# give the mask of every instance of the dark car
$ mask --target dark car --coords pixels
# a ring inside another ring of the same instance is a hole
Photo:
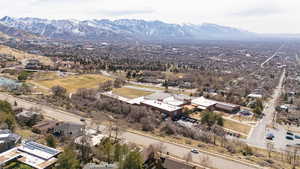
[[[191,152],[197,154],[199,154],[198,150],[194,149],[192,149]]]
[[[295,135],[291,132],[289,131],[288,130],[286,134],[288,135],[293,136]]]
[[[266,137],[266,139],[271,140],[273,140],[275,136],[271,133],[268,133]]]
[[[291,136],[286,136],[286,139],[290,140],[294,140],[295,139]]]
[[[300,136],[296,135],[295,134],[295,139],[300,139]]]

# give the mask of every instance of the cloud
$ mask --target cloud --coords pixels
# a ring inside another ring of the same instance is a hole
[[[284,13],[284,12],[282,9],[278,8],[267,8],[260,7],[256,8],[246,9],[238,12],[232,13],[233,16],[248,17],[254,17],[252,16],[256,17],[265,16],[276,15]]]
[[[140,10],[108,10],[104,9],[102,10],[98,10],[91,13],[96,14],[100,14],[108,16],[126,16],[131,15],[146,14],[150,14],[155,12],[155,11],[150,9]]]

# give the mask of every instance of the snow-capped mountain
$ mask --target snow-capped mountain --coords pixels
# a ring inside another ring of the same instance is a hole
[[[74,20],[53,20],[34,18],[15,18],[4,16],[0,21],[4,26],[28,32],[37,35],[50,38],[75,39],[97,40],[98,39],[129,39],[152,40],[157,40],[194,39],[240,39],[250,37],[252,33],[229,27],[221,26],[213,24],[205,24],[199,25],[185,24],[181,25],[177,24],[170,24],[159,21],[149,21],[129,19],[122,19],[113,21],[107,20],[86,20],[82,21]]]

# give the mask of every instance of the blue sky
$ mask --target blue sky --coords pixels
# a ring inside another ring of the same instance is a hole
[[[251,31],[261,33],[300,33],[300,14],[299,10],[300,4],[300,0],[13,0],[0,0],[0,16],[27,17],[34,17],[54,19],[77,19],[81,20],[88,19],[120,19],[124,18],[133,19],[158,20],[170,23],[185,23],[200,24],[204,22],[209,23],[213,23],[240,28]]]

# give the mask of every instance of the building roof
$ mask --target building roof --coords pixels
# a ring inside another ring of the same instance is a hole
[[[88,135],[86,136],[87,140],[87,143],[92,147],[97,145],[101,143],[101,140],[105,137],[106,137],[105,135],[101,134],[91,134],[93,135]],[[81,145],[83,144],[82,140],[84,137],[85,136],[80,136],[78,137],[73,141],[77,144]]]
[[[109,92],[102,93],[102,95],[116,99],[129,104],[140,104],[144,99],[143,95],[142,97],[140,97],[132,99],[127,98],[117,95],[113,93],[111,92],[113,91],[109,91]]]
[[[161,92],[158,92],[145,96],[145,99],[150,100],[162,100],[166,98],[170,97],[173,95],[170,93]]]
[[[31,111],[23,111],[21,112],[16,115],[17,117],[22,116],[30,118],[31,117],[34,115],[40,115],[42,114],[37,112]]]
[[[48,167],[55,163],[58,160],[54,157],[60,153],[61,153],[61,151],[42,145],[32,141],[25,141],[27,142],[23,142],[21,146],[11,149],[0,154],[0,165],[3,165],[8,162],[12,160],[17,160],[34,168],[39,169],[43,169]]]
[[[197,106],[201,109],[205,109],[211,106],[213,106],[218,102],[211,100],[207,99],[203,97],[198,97],[200,98],[197,98],[193,100],[192,99],[192,104],[199,105]]]
[[[21,138],[22,137],[14,133],[11,133],[11,131],[7,129],[3,130],[0,130],[0,144],[6,142],[12,141],[14,142],[18,142]]]
[[[46,120],[44,121],[43,121],[33,126],[33,128],[35,128],[41,130],[48,130],[50,128],[54,128],[56,126],[57,122],[56,121]]]
[[[181,107],[170,105],[160,101],[152,100],[144,100],[142,103],[150,106],[158,108],[162,110],[164,110],[170,112],[176,111],[181,109]]]
[[[99,163],[101,164],[90,163],[86,164],[83,168],[84,169],[117,169],[118,167],[118,165],[114,163],[115,164],[110,164],[103,162]]]
[[[246,97],[253,98],[262,98],[262,95],[261,94],[257,94],[251,93],[253,94],[250,94]]]
[[[177,99],[173,96],[169,97],[168,97],[164,99],[163,98],[163,102],[168,104],[171,105],[176,106],[180,106],[186,103],[187,102],[183,100],[179,100]]]
[[[18,150],[34,155],[42,159],[47,160],[48,160],[53,157],[59,154],[60,152],[60,151],[37,143],[32,141],[26,141],[28,142],[24,142],[20,147],[19,145]]]

